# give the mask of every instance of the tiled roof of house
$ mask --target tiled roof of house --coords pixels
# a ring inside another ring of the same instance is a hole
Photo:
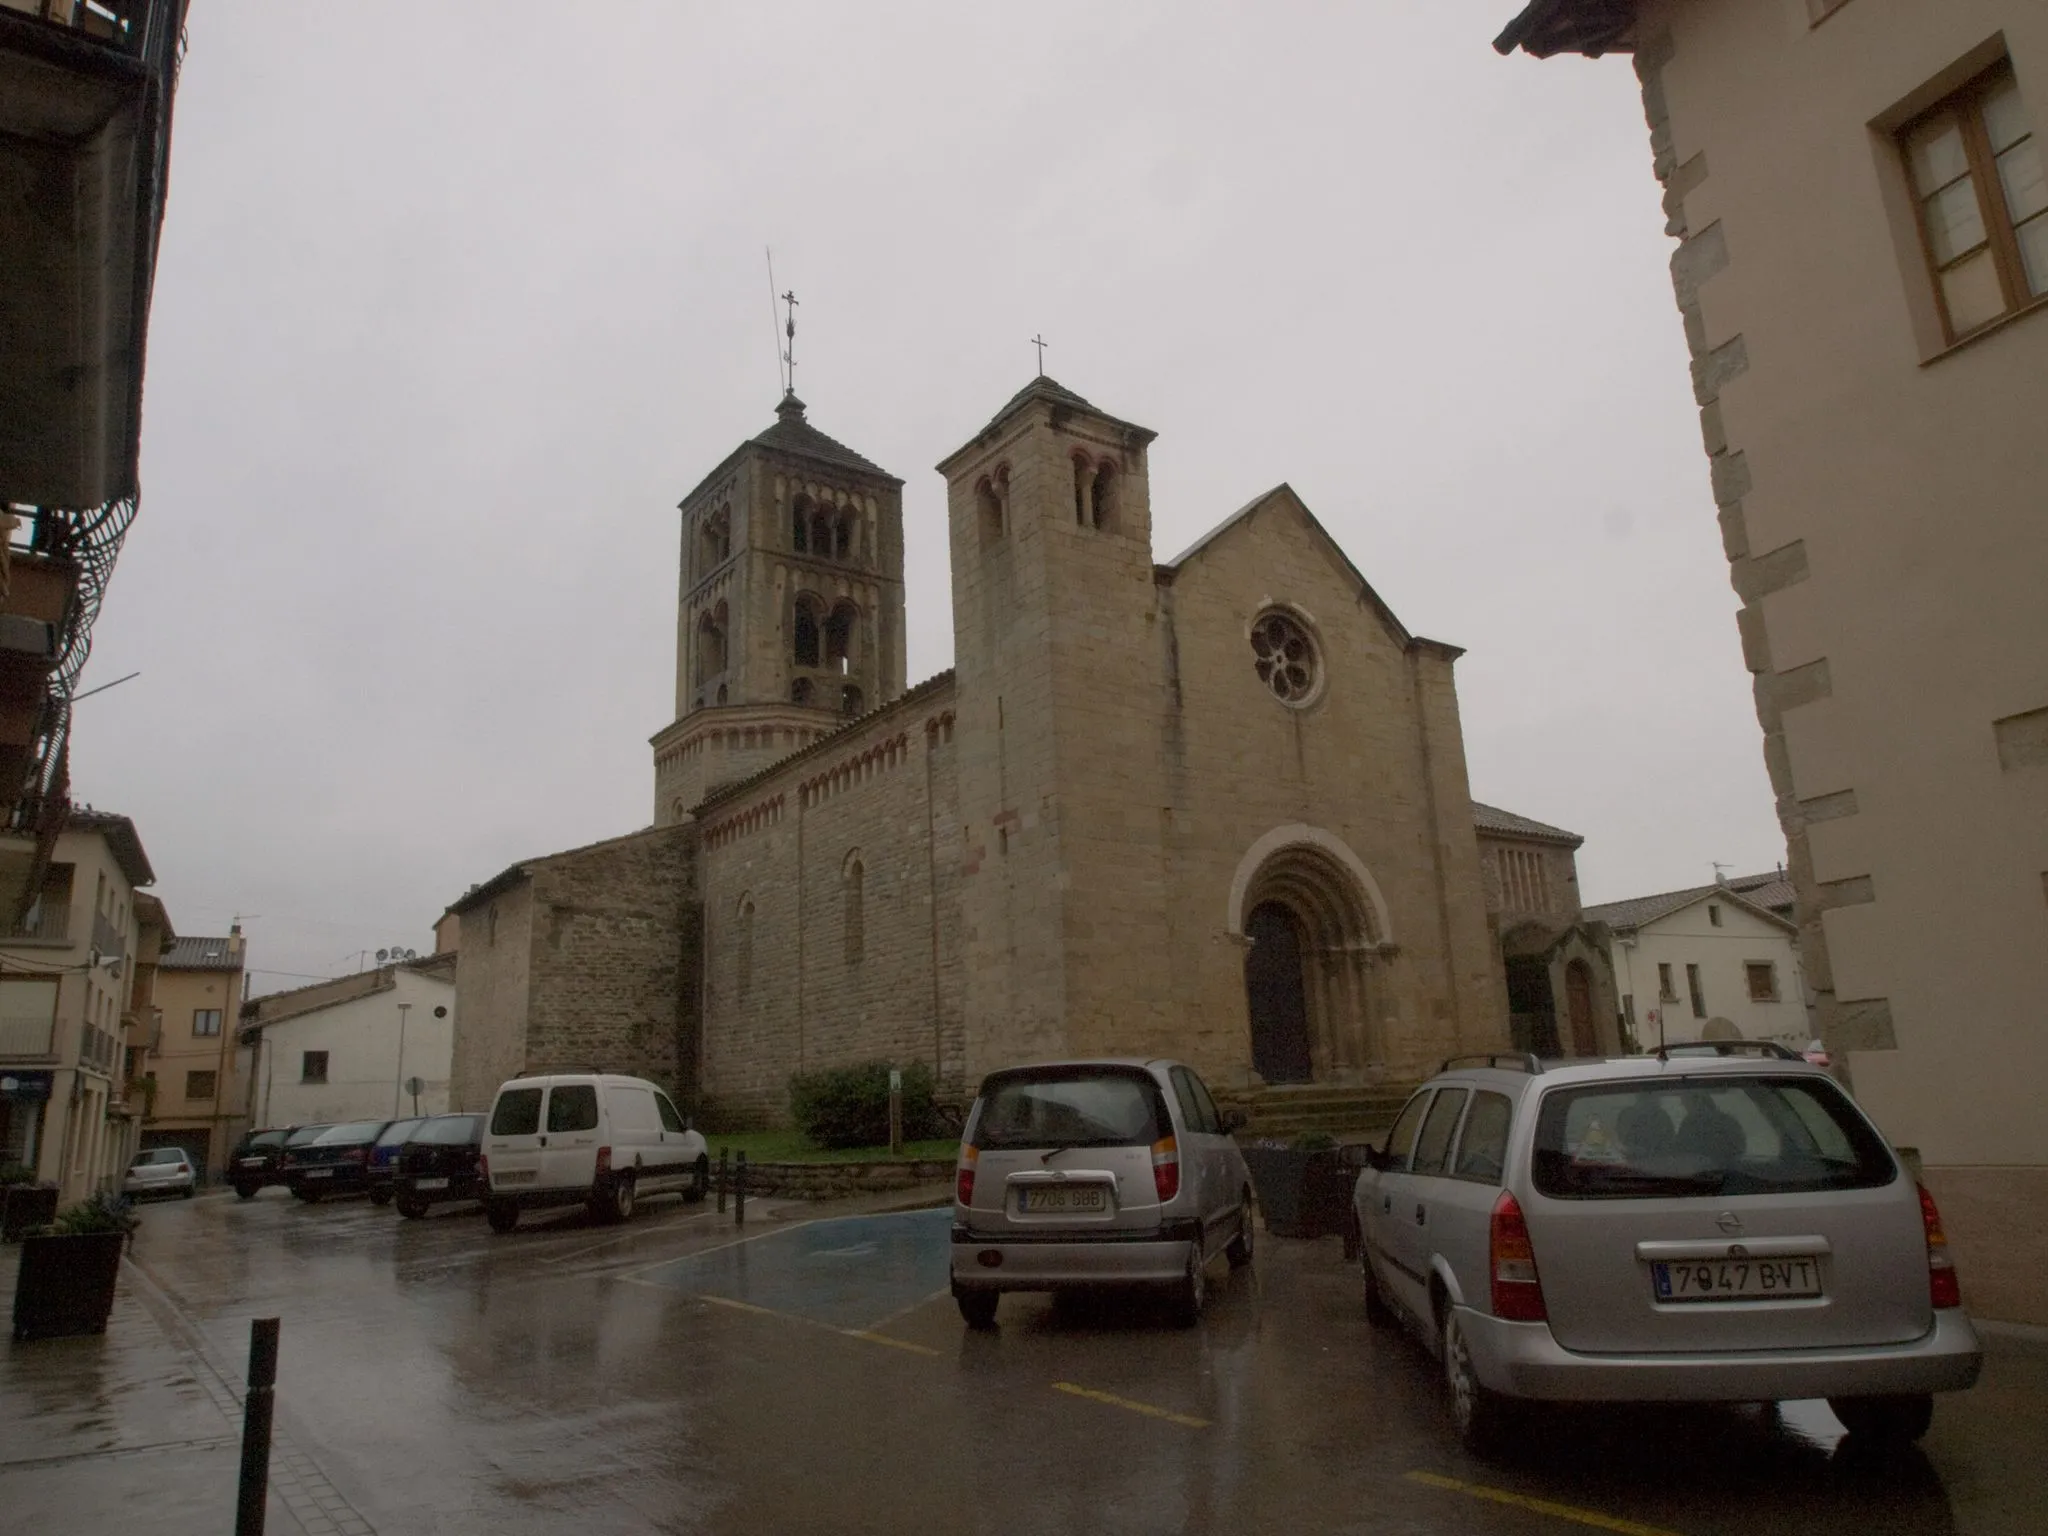
[[[209,971],[234,971],[243,968],[244,953],[237,940],[232,946],[229,937],[196,936],[179,938],[163,950],[158,961],[159,968],[166,970]]]
[[[98,811],[88,807],[73,807],[66,819],[66,830],[97,833],[104,838],[133,888],[154,884],[154,874],[132,819],[124,815]]]
[[[1480,832],[1538,840],[1566,843],[1573,847],[1581,846],[1585,840],[1581,835],[1473,800],[1472,807],[1475,828]]]
[[[894,480],[894,476],[855,451],[807,423],[804,403],[789,393],[777,407],[777,422],[750,440],[752,444],[812,459],[836,467]]]
[[[1796,893],[1788,875],[1781,869],[1758,875],[1731,878],[1728,882],[1729,888],[1743,895],[1752,902],[1788,916],[1795,905]]]
[[[1757,900],[1753,894],[1742,894],[1725,884],[1711,884],[1586,907],[1581,912],[1584,921],[1604,923],[1616,931],[1632,930],[1682,910],[1715,895],[1770,922],[1790,927],[1789,920]]]

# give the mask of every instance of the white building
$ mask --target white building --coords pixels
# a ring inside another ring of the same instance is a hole
[[[1746,892],[1723,883],[1584,908],[1586,921],[1606,923],[1612,934],[1612,958],[1623,1016],[1642,1049],[1714,1038],[1767,1039],[1800,1049],[1809,1036],[1795,923],[1773,910],[1775,887],[1745,881]]]
[[[401,963],[251,1000],[241,1011],[241,1035],[254,1050],[250,1078],[250,1124],[261,1127],[441,1113],[448,1110],[455,1002],[455,955],[444,955]],[[416,1096],[406,1086],[415,1077],[421,1083]]]

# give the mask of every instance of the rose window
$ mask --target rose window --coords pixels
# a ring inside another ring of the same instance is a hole
[[[1313,642],[1301,624],[1283,613],[1269,613],[1256,621],[1251,638],[1259,677],[1280,702],[1297,706],[1307,703],[1315,693],[1320,677],[1319,659]]]

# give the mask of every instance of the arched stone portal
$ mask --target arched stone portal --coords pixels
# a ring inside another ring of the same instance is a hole
[[[1345,843],[1320,828],[1301,826],[1274,829],[1248,852],[1232,884],[1228,915],[1229,931],[1246,943],[1245,982],[1252,1069],[1268,1083],[1358,1078],[1381,1055],[1375,1027],[1374,973],[1390,950],[1383,901],[1370,873]]]

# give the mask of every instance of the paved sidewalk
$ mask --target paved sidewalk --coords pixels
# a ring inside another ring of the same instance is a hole
[[[126,1260],[106,1335],[19,1343],[0,1333],[0,1503],[9,1530],[178,1536],[233,1530],[237,1502],[242,1382],[229,1366],[208,1360],[198,1337],[158,1288]],[[371,1528],[333,1490],[308,1458],[281,1435],[274,1440],[266,1530],[272,1536],[371,1536]],[[11,1319],[19,1248],[0,1248],[0,1318]]]

